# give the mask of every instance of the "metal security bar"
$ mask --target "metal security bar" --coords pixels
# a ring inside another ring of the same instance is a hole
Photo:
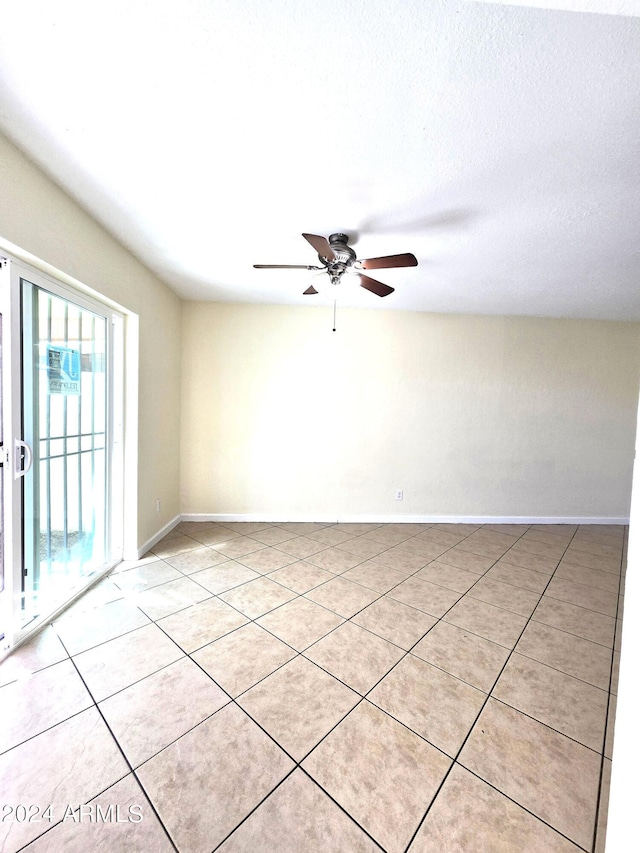
[[[37,286],[23,280],[23,357],[25,374],[30,374],[31,402],[24,402],[24,431],[31,433],[34,452],[34,475],[25,484],[25,562],[24,589],[25,616],[33,618],[54,602],[65,597],[87,576],[106,563],[108,557],[107,502],[108,427],[107,404],[107,319]]]

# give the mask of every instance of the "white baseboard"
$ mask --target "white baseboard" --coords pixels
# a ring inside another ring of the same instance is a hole
[[[629,517],[579,516],[489,516],[457,515],[386,515],[366,514],[330,515],[323,514],[307,515],[294,515],[279,513],[186,513],[181,516],[181,521],[209,521],[221,523],[230,522],[261,522],[268,523],[303,522],[317,522],[330,524],[341,523],[417,523],[434,524],[439,523],[492,524],[550,524],[595,525],[629,525]],[[154,538],[153,544],[159,540]]]
[[[182,518],[179,514],[166,524],[152,537],[145,543],[137,549],[137,553],[134,559],[140,559],[158,542],[180,523]],[[129,559],[128,557],[124,557],[124,559]]]

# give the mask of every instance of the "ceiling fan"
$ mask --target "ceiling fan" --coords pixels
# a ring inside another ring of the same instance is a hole
[[[359,260],[354,250],[348,246],[348,235],[341,233],[332,234],[328,239],[322,236],[304,233],[302,235],[317,252],[321,266],[307,265],[253,264],[255,269],[301,269],[325,271],[330,278],[332,285],[338,285],[346,272],[353,272],[359,274],[361,286],[380,297],[386,296],[393,292],[393,288],[364,274],[361,270],[368,270],[403,267],[417,266],[418,262],[414,255],[409,253]],[[318,290],[311,285],[303,293],[307,295],[317,294]]]

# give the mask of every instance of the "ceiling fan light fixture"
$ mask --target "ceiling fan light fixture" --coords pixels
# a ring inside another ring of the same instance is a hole
[[[331,234],[328,239],[323,236],[305,233],[301,234],[317,252],[321,266],[279,265],[253,265],[257,268],[288,268],[316,270],[326,273],[326,279],[323,275],[318,278],[318,289],[312,286],[303,291],[304,295],[313,295],[319,292],[335,301],[343,295],[342,279],[345,273],[354,273],[359,275],[359,285],[380,298],[392,294],[395,289],[364,274],[362,270],[417,266],[418,262],[414,255],[409,253],[366,259],[358,259],[356,253],[348,244],[349,235],[339,232]]]

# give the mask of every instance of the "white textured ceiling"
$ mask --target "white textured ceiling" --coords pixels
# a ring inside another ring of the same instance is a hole
[[[420,266],[373,273],[397,290],[383,300],[355,286],[345,293],[346,304],[409,310],[640,320],[640,21],[634,0],[601,1],[598,15],[573,9],[590,9],[590,0],[507,5],[447,0],[243,0],[114,0],[100,5],[79,0],[2,0],[0,36],[0,128],[137,256],[186,299],[309,304],[301,291],[318,280],[308,271],[257,271],[252,263],[314,264],[318,258],[299,234],[347,232],[360,258],[413,251]]]

